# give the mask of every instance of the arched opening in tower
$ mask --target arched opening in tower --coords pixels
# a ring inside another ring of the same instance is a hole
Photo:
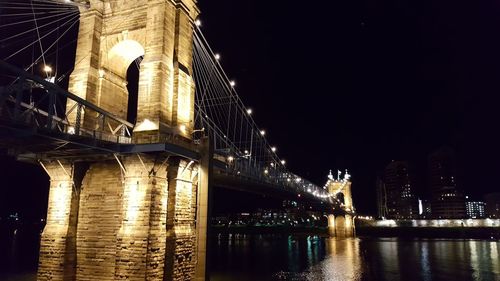
[[[112,46],[103,58],[102,63],[102,72],[99,74],[103,77],[102,84],[102,94],[99,103],[105,109],[117,115],[122,118],[127,118],[131,123],[135,123],[137,112],[137,96],[140,64],[145,53],[143,46],[137,41],[129,39],[125,39]]]
[[[336,197],[342,204],[345,204],[344,194],[341,192],[339,192]]]
[[[135,124],[137,120],[138,95],[139,81],[140,64],[143,60],[143,56],[140,56],[131,63],[127,70],[126,78],[127,82],[128,98],[127,121],[133,124]]]

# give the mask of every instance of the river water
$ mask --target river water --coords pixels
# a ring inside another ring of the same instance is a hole
[[[486,280],[500,281],[500,242],[483,240],[398,239],[394,238],[371,238],[363,237],[347,239],[339,239],[315,236],[299,235],[271,235],[216,234],[210,242],[209,254],[210,280],[217,281],[297,280],[295,281],[346,280]],[[12,231],[0,233],[0,281],[34,281],[37,261],[38,242],[37,231],[17,229],[16,234]]]

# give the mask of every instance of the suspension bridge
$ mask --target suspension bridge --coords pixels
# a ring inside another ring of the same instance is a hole
[[[340,236],[352,236],[354,211],[348,174],[342,179],[329,176],[324,186],[319,186],[288,170],[285,161],[278,156],[276,147],[268,142],[265,131],[254,122],[251,109],[245,106],[235,87],[224,71],[217,54],[210,47],[202,32],[198,18],[199,12],[195,0],[129,1],[8,0],[0,3],[0,42],[2,50],[0,57],[0,145],[19,160],[41,165],[51,179],[47,224],[42,235],[38,280],[92,280],[96,275],[101,280],[204,280],[209,192],[212,185],[306,202],[331,214],[329,220],[330,234]],[[137,93],[133,95],[129,79],[131,68],[138,72]],[[67,50],[76,45],[74,58]]]

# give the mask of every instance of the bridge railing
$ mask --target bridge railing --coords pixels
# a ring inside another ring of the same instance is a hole
[[[0,117],[4,124],[34,128],[50,132],[84,137],[102,141],[117,143],[130,143],[132,124],[96,106],[77,96],[62,89],[50,82],[0,60],[0,69],[3,74],[16,77],[15,81],[5,85],[0,85]],[[67,103],[71,106],[66,108]]]

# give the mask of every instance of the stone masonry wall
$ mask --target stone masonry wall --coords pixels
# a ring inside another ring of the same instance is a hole
[[[186,161],[174,158],[169,164],[168,176],[169,188],[168,198],[167,235],[167,251],[165,259],[165,281],[190,280],[194,278],[196,262],[195,211],[193,211],[193,201],[196,201],[196,189],[193,183],[193,170],[194,166]]]
[[[55,280],[53,281],[74,280],[75,276],[75,234],[76,220],[78,204],[78,198],[73,185],[73,179],[72,175],[73,167],[71,164],[61,164],[55,162],[44,164],[50,178],[50,187],[47,218],[46,225],[42,234],[41,241],[38,274],[38,281]]]
[[[121,227],[118,234],[115,280],[163,280],[166,233],[167,195],[166,166],[160,167],[152,158],[131,156],[123,162],[126,169],[125,186],[125,193],[123,203],[124,214]]]
[[[109,161],[105,162],[97,163],[91,165],[83,181],[80,202],[80,208],[77,232],[77,281],[88,281],[95,280],[97,275],[101,281],[114,280],[115,274],[117,233],[121,226],[123,218],[123,199],[124,191],[122,181],[122,176],[120,168],[116,161]]]

